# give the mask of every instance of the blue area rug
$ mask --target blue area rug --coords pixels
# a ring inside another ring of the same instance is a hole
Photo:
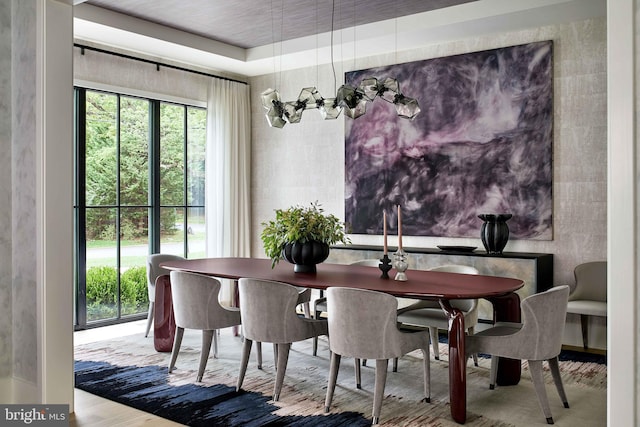
[[[570,350],[562,350],[559,356],[559,361],[570,361],[588,363],[594,363],[602,365],[607,365],[607,356],[598,354],[588,353]]]
[[[242,390],[236,393],[235,388],[224,385],[201,386],[196,384],[170,385],[168,379],[168,371],[166,366],[116,366],[106,362],[84,361],[75,361],[75,383],[77,388],[88,392],[185,425],[194,426],[302,426],[306,427],[323,426],[367,426],[371,424],[371,420],[356,412],[343,412],[312,416],[280,416],[273,413],[279,408],[270,403],[270,397],[258,393]]]

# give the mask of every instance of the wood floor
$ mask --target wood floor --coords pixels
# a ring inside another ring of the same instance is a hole
[[[116,427],[120,426],[125,427],[164,427],[178,426],[182,425],[130,407],[105,399],[96,396],[75,388],[75,411],[70,417],[70,427]]]

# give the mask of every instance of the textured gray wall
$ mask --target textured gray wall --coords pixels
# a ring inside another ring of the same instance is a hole
[[[12,144],[11,149],[12,193],[12,287],[13,373],[14,377],[23,379],[31,383],[37,383],[38,373],[37,309],[37,271],[35,267],[37,239],[36,174],[36,56],[36,1],[17,2],[13,1],[12,35],[13,41],[12,64],[13,70],[12,81]]]
[[[12,348],[11,318],[12,320],[11,291],[11,162],[11,116],[12,112],[11,103],[11,1],[7,0],[0,0],[0,218],[4,226],[0,227],[0,377],[10,377],[12,370],[11,361]]]
[[[505,251],[554,253],[554,284],[573,283],[573,267],[582,262],[606,259],[607,114],[606,101],[606,19],[589,20],[479,37],[435,45],[397,54],[358,59],[357,69],[501,47],[544,40],[554,40],[554,100],[553,181],[554,238],[550,241],[510,240]],[[317,70],[315,66],[252,78],[253,148],[252,204],[253,256],[265,256],[259,236],[262,222],[271,218],[275,209],[318,200],[328,212],[344,218],[344,119],[323,122],[316,111],[305,112],[301,123],[280,129],[268,128],[259,99],[260,91],[276,86],[284,100],[296,99],[301,88],[315,85],[326,98],[333,90],[333,75],[330,66],[320,66]],[[435,247],[439,245],[469,245],[483,247],[479,239],[455,239],[403,236],[403,245],[409,247]],[[353,244],[382,245],[381,236],[352,235]],[[592,342],[604,345],[606,325],[595,320]],[[343,66],[337,63],[338,85],[342,82],[343,72],[354,66],[352,60]],[[571,332],[568,341],[578,344],[580,335]],[[569,324],[575,324],[577,319],[568,318]],[[424,109],[429,100],[421,100]],[[389,245],[396,245],[395,240],[390,238]]]

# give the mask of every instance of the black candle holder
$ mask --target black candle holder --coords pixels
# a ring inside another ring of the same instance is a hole
[[[385,279],[389,279],[389,275],[388,272],[392,269],[391,260],[386,253],[380,261],[379,268],[382,272],[381,278]]]

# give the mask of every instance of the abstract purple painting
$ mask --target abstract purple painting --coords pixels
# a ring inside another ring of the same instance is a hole
[[[477,215],[488,213],[511,213],[514,217],[508,222],[511,239],[552,240],[552,133],[553,127],[552,40],[356,71],[346,73],[346,83],[356,86],[365,77],[396,78],[404,95],[418,100],[422,112],[413,120],[398,118],[394,105],[379,98],[367,105],[367,113],[356,120],[346,119],[345,152],[345,218],[352,234],[382,234],[382,212],[386,210],[391,232],[396,228],[396,205],[402,205],[403,235],[458,237],[479,237],[482,222]]]

